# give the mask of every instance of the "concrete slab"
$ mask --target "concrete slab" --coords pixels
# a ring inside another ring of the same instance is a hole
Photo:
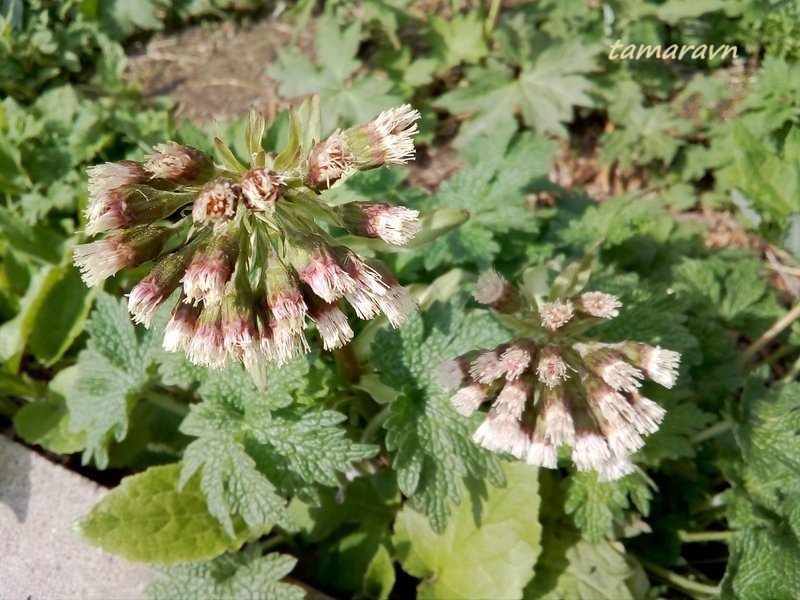
[[[27,448],[0,435],[0,599],[39,600],[138,600],[144,597],[144,587],[154,575],[146,566],[132,564],[103,552],[77,539],[71,530],[73,522],[87,512],[108,491],[77,474],[52,463]]]

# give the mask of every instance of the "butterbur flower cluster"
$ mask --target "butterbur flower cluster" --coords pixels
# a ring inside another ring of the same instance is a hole
[[[438,378],[444,388],[452,390],[451,403],[461,415],[467,416],[488,405],[485,418],[473,435],[473,440],[490,451],[508,453],[535,466],[556,468],[558,447],[569,446],[574,465],[580,471],[597,471],[602,481],[617,479],[634,471],[630,456],[644,445],[643,437],[657,431],[665,413],[664,408],[641,394],[642,381],[648,379],[669,389],[675,384],[680,360],[679,353],[638,342],[605,343],[588,339],[583,333],[589,325],[618,316],[621,303],[614,295],[596,291],[537,304],[526,302],[522,294],[497,273],[489,271],[480,277],[475,294],[477,300],[498,312],[510,316],[526,330],[524,335],[494,349],[473,351],[439,365]]]
[[[314,323],[325,349],[336,349],[352,339],[347,304],[361,320],[384,314],[393,326],[399,326],[416,307],[415,300],[380,261],[365,258],[338,241],[334,232],[338,229],[357,236],[382,239],[389,244],[404,245],[418,232],[418,211],[377,202],[353,202],[337,206],[326,204],[322,192],[352,172],[406,162],[414,157],[413,137],[419,113],[407,105],[384,112],[372,121],[331,135],[319,143],[310,138],[293,112],[294,141],[308,139],[305,148],[301,142],[275,157],[260,149],[263,120],[251,114],[247,141],[252,154],[249,168],[239,164],[227,150],[224,168],[201,150],[172,142],[160,145],[142,162],[126,160],[89,168],[89,203],[85,213],[87,234],[106,234],[105,238],[75,247],[74,258],[87,285],[97,285],[121,270],[150,262],[150,272],[129,291],[128,306],[134,321],[150,326],[155,310],[179,289],[180,296],[165,330],[164,347],[171,351],[184,351],[194,363],[218,368],[236,359],[255,371],[268,360],[282,364],[309,351],[306,332],[309,321]]]

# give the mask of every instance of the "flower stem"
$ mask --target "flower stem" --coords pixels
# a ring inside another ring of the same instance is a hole
[[[799,303],[777,321],[745,350],[743,354],[743,362],[746,362],[753,358],[756,354],[768,344],[784,330],[792,324],[800,315],[800,303]]]
[[[700,583],[677,574],[656,564],[646,560],[639,558],[639,561],[645,569],[649,571],[659,578],[663,580],[676,589],[685,593],[694,598],[703,598],[719,594],[719,587]]]
[[[689,438],[689,442],[694,445],[701,443],[716,436],[731,430],[733,426],[733,422],[727,419],[716,423],[708,428],[697,433]]]
[[[346,382],[352,384],[358,382],[361,376],[361,371],[359,363],[353,349],[352,345],[348,344],[333,351],[334,360],[339,374]]]
[[[491,0],[491,2],[484,28],[484,37],[488,45],[491,39],[491,35],[497,19],[501,3],[500,0]]]
[[[389,416],[390,414],[390,405],[387,405],[370,419],[365,428],[362,434],[360,442],[363,443],[369,443],[380,429]]]
[[[188,406],[177,401],[173,397],[168,394],[151,390],[147,393],[146,398],[150,403],[168,412],[184,417],[188,414],[189,410]]]
[[[730,540],[734,533],[733,531],[713,531],[693,532],[679,531],[679,537],[682,542],[690,543],[716,541],[726,542]]]

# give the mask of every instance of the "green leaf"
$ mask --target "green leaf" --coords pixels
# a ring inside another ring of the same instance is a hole
[[[466,476],[475,483],[487,477],[498,485],[502,480],[498,458],[472,442],[473,423],[459,416],[449,404],[447,395],[434,381],[433,370],[440,362],[479,347],[493,347],[509,338],[504,330],[486,312],[465,312],[462,300],[454,300],[447,304],[435,302],[428,311],[414,315],[400,330],[378,332],[373,343],[373,363],[384,383],[404,392],[391,405],[389,417],[385,423],[387,447],[392,454],[400,489],[413,499],[415,507],[429,517],[434,530],[442,532],[452,504],[460,502],[463,496],[462,481]]]
[[[483,503],[474,495],[460,505],[445,529],[438,534],[431,528],[427,518],[406,505],[397,516],[393,541],[400,562],[406,572],[423,580],[417,588],[417,599],[431,598],[522,598],[522,590],[533,574],[532,569],[541,550],[540,538],[542,531],[538,518],[540,500],[538,490],[538,470],[522,463],[506,464],[504,468],[507,484],[504,488],[489,488]]]
[[[59,281],[51,288],[43,301],[46,306],[57,306],[58,310],[42,310],[37,315],[32,328],[29,341],[31,351],[38,360],[47,366],[54,364],[64,353],[83,330],[86,319],[98,288],[86,288],[76,268],[72,267],[66,269]]]
[[[286,528],[293,528],[293,523],[286,509],[286,500],[277,494],[273,485],[256,468],[255,462],[231,437],[220,436],[206,436],[192,442],[185,450],[179,485],[181,489],[190,481],[195,473],[201,470],[200,488],[206,497],[209,513],[218,520],[229,537],[235,538],[234,524],[231,515],[240,515],[251,530],[259,532],[268,531],[276,523]]]
[[[489,52],[484,37],[484,22],[477,10],[468,13],[455,14],[446,19],[434,14],[430,18],[429,23],[430,29],[429,40],[433,54],[439,63],[439,70],[444,71],[463,62],[470,63],[476,63]]]
[[[56,264],[62,261],[65,239],[52,231],[41,226],[28,224],[12,213],[5,207],[0,207],[0,231],[5,239],[13,245],[15,249],[43,262]]]
[[[360,24],[354,23],[347,27],[341,27],[333,16],[325,14],[318,20],[314,37],[314,61],[309,60],[301,51],[294,48],[279,48],[278,59],[266,70],[269,76],[280,82],[279,93],[289,99],[312,94],[319,94],[321,100],[322,134],[329,133],[338,126],[369,121],[380,112],[402,103],[402,97],[394,91],[394,85],[389,79],[377,77],[374,73],[359,73],[360,62],[357,56],[361,35]]]
[[[518,35],[528,38],[534,30],[528,26],[527,31],[517,35],[508,33],[516,39],[507,41],[507,45],[528,49],[524,57],[512,57],[507,63],[491,62],[485,67],[475,67],[466,71],[470,85],[447,92],[436,101],[435,105],[446,109],[453,113],[469,113],[474,115],[462,125],[457,141],[460,148],[474,143],[476,136],[488,133],[519,114],[527,125],[542,133],[547,133],[566,138],[567,132],[562,123],[571,122],[574,106],[592,107],[595,103],[589,95],[590,82],[586,75],[594,69],[594,56],[599,48],[579,42],[555,42],[538,32],[530,39],[523,39]]]
[[[729,475],[734,487],[727,493],[728,516],[731,526],[738,529],[730,546],[731,555],[722,585],[722,598],[753,598],[757,600],[797,597],[800,592],[800,575],[794,566],[800,559],[800,484],[800,383],[778,385],[766,391],[758,380],[750,379],[742,399],[743,411],[734,430],[737,443],[741,451],[741,459],[731,465]]]
[[[574,472],[568,477],[567,492],[564,508],[568,514],[573,514],[575,523],[591,543],[597,543],[612,535],[615,523],[622,523],[624,519],[623,511],[629,506],[629,494],[640,512],[647,516],[651,494],[646,481],[640,475],[634,474],[615,481],[600,482],[596,472]]]
[[[0,325],[0,362],[10,362],[13,366],[19,363],[20,356],[26,344],[32,328],[40,311],[53,309],[44,305],[50,291],[56,285],[63,275],[64,267],[44,266],[35,273],[25,294],[20,303],[20,310],[14,318]],[[16,371],[16,365],[11,368]]]
[[[241,537],[230,539],[215,518],[207,513],[205,499],[199,488],[197,479],[190,480],[179,492],[177,488],[180,469],[178,464],[153,467],[142,473],[124,478],[118,487],[110,492],[84,517],[76,524],[79,534],[105,551],[118,554],[130,560],[168,564],[177,562],[201,560],[217,556],[226,550],[236,550],[244,542]]]
[[[758,600],[772,600],[776,598],[796,598],[800,593],[800,575],[796,567],[800,559],[800,545],[796,532],[787,529],[781,520],[771,519],[768,514],[758,514],[759,510],[753,507],[742,508],[736,506],[747,503],[745,502],[734,502],[732,506],[739,513],[738,518],[742,518],[744,512],[749,511],[747,527],[736,533],[730,545],[730,557],[722,584],[721,598],[728,600],[743,598]]]
[[[105,468],[108,463],[108,447],[112,440],[122,441],[128,432],[128,418],[144,385],[149,379],[148,368],[155,359],[151,331],[144,332],[141,341],[129,317],[125,302],[103,293],[98,296],[86,329],[90,336],[86,349],[80,353],[77,365],[79,374],[73,386],[64,391],[70,416],[70,427],[73,431],[86,433],[86,447],[83,454],[84,464],[93,459],[99,468]]]
[[[549,170],[555,147],[551,141],[539,139],[528,133],[513,137],[510,129],[499,129],[492,134],[476,141],[479,152],[474,148],[461,152],[469,163],[454,176],[441,184],[437,193],[432,199],[423,199],[416,205],[420,208],[445,208],[469,211],[469,221],[452,231],[440,236],[424,248],[425,265],[429,270],[444,264],[453,265],[472,263],[482,269],[488,268],[501,252],[501,236],[513,232],[533,233],[539,229],[536,218],[524,196],[537,181],[541,182]]]
[[[305,590],[298,586],[280,581],[296,566],[297,560],[291,556],[274,553],[262,555],[258,544],[253,544],[236,554],[226,554],[208,562],[160,567],[163,577],[155,580],[146,589],[151,600],[258,600],[262,599],[277,600],[301,600],[307,596]]]
[[[370,562],[364,575],[363,588],[363,594],[368,598],[376,600],[388,600],[390,594],[395,584],[395,572],[392,558],[388,551],[384,545],[380,545],[378,549]]]
[[[345,415],[332,411],[311,410],[302,414],[285,411],[274,413],[271,420],[259,422],[248,427],[250,434],[261,446],[250,446],[250,452],[257,460],[259,467],[283,493],[300,495],[307,498],[312,497],[316,485],[338,486],[337,475],[351,468],[352,463],[372,458],[379,449],[375,446],[354,443],[346,437],[345,430],[337,425],[346,420]]]
[[[605,540],[592,544],[570,531],[546,529],[543,539],[543,551],[535,567],[536,576],[526,588],[523,597],[528,600],[636,600],[626,583],[633,571],[626,561],[622,544]]]
[[[201,471],[201,488],[207,495],[209,511],[218,518],[227,532],[233,533],[232,515],[240,515],[252,529],[257,530],[277,523],[287,529],[295,526],[285,507],[289,495],[313,498],[317,485],[338,485],[337,474],[350,468],[351,463],[371,457],[377,452],[375,447],[352,443],[339,425],[346,417],[334,411],[309,410],[298,404],[288,408],[297,394],[308,385],[309,362],[304,358],[279,368],[271,366],[268,392],[259,391],[240,366],[230,367],[223,373],[208,371],[202,374],[199,392],[204,401],[191,407],[180,428],[181,432],[198,437],[186,448],[181,482],[188,481],[196,472]]]
[[[78,375],[77,367],[73,366],[62,370],[52,379],[49,385],[49,393],[45,398],[29,403],[16,412],[13,419],[15,431],[26,443],[39,445],[47,450],[59,454],[68,454],[82,450],[85,446],[85,435],[69,431],[69,417],[64,396],[58,391],[66,389],[73,385]]]
[[[735,123],[733,131],[733,146],[735,166],[731,183],[745,194],[765,221],[778,224],[782,228],[790,214],[800,211],[800,168],[795,161],[786,161],[772,148],[753,134],[742,123]],[[795,127],[786,138],[786,145],[800,144],[800,127]]]

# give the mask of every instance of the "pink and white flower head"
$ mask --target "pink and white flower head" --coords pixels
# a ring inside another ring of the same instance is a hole
[[[416,122],[421,117],[420,112],[406,104],[381,113],[375,120],[363,127],[369,128],[371,133],[377,141],[381,151],[382,163],[404,164],[413,159],[415,155],[413,136],[418,133],[418,126]]]
[[[557,449],[550,441],[543,437],[534,435],[531,440],[525,460],[529,464],[539,467],[553,469],[557,468]]]
[[[610,346],[617,350],[635,365],[644,372],[647,377],[662,386],[669,389],[676,384],[680,363],[680,353],[664,349],[659,346],[654,347],[649,345],[635,342],[624,342]]]
[[[556,468],[559,446],[569,446],[575,467],[580,471],[597,471],[603,481],[622,477],[634,471],[631,458],[645,443],[644,436],[656,432],[664,416],[664,409],[639,393],[645,377],[668,388],[675,384],[680,357],[678,353],[638,342],[607,344],[592,339],[587,332],[598,320],[616,318],[621,306],[614,296],[600,292],[592,292],[536,304],[534,290],[516,291],[504,278],[490,271],[479,279],[476,299],[493,308],[501,323],[515,331],[513,342],[500,345],[491,350],[473,350],[446,362],[437,372],[436,378],[451,392],[450,402],[461,415],[471,415],[486,404],[491,407],[472,439],[491,451],[510,453],[531,464],[546,468]]]
[[[318,301],[311,306],[309,314],[312,320],[316,324],[317,330],[323,342],[323,346],[325,350],[331,350],[339,348],[343,346],[353,339],[354,333],[350,326],[346,316],[336,305],[326,303],[322,301]]]
[[[205,188],[198,196],[194,202],[192,210],[192,216],[194,221],[202,225],[213,225],[230,221],[235,216],[241,192],[241,188],[229,180],[220,179]]]
[[[127,295],[133,321],[149,324],[157,307],[180,287],[180,303],[166,327],[164,345],[170,350],[184,350],[193,363],[217,368],[236,360],[244,364],[260,386],[265,382],[265,361],[285,362],[311,350],[304,331],[313,320],[326,351],[349,343],[354,334],[339,300],[347,299],[361,319],[371,319],[384,313],[392,326],[399,326],[416,307],[416,301],[381,262],[367,260],[335,238],[337,229],[345,223],[351,234],[402,246],[418,232],[418,211],[409,208],[360,201],[341,208],[323,191],[344,177],[388,163],[404,163],[414,155],[413,138],[419,113],[408,106],[385,112],[369,122],[337,132],[316,144],[308,142],[317,135],[305,130],[317,105],[310,101],[290,115],[297,144],[271,153],[260,147],[264,121],[251,113],[246,141],[251,164],[244,166],[220,140],[214,140],[226,165],[217,167],[204,151],[174,142],[161,143],[141,162],[125,160],[89,168],[90,203],[86,211],[88,235],[111,231],[108,238],[75,247],[74,258],[86,282],[94,286],[125,268],[153,261],[152,268]]]
[[[488,384],[502,377],[505,373],[506,369],[500,359],[500,355],[505,349],[504,347],[501,352],[494,350],[481,353],[473,362],[470,369],[470,374],[475,381],[481,383]]]
[[[221,303],[224,295],[226,286],[233,272],[233,265],[230,255],[220,248],[216,248],[208,253],[197,254],[188,266],[181,280],[186,297],[184,302],[196,304],[202,302],[206,305],[216,305]]]
[[[131,185],[145,182],[150,177],[139,162],[128,160],[122,160],[114,163],[108,162],[87,168],[88,180],[88,188],[90,197],[96,197],[110,190],[127,185]]]
[[[101,283],[107,278],[112,276],[123,269],[141,264],[154,258],[160,253],[171,234],[170,229],[144,226],[140,226],[111,236],[105,239],[85,244],[75,246],[73,250],[74,263],[80,270],[82,279],[86,285],[92,287]]]
[[[492,409],[473,435],[473,441],[490,451],[510,454],[523,461],[527,456],[531,441],[518,420],[510,414]]]
[[[343,296],[344,292],[355,287],[356,283],[342,267],[331,250],[323,244],[317,244],[307,256],[307,262],[298,269],[300,280],[307,284],[316,295],[325,301],[330,303],[334,302]]]
[[[346,140],[338,130],[327,139],[317,144],[311,153],[308,161],[306,183],[313,189],[317,190],[328,189],[346,174],[355,169],[353,154],[346,147]]]
[[[543,349],[539,355],[539,360],[536,369],[538,379],[548,388],[552,388],[560,384],[568,378],[568,366],[561,353],[557,347],[550,346]]]
[[[163,341],[163,348],[170,352],[175,352],[179,350],[187,351],[194,335],[201,308],[179,301],[173,312],[171,317],[166,326]]]
[[[159,144],[154,147],[155,152],[147,157],[143,165],[144,170],[151,174],[153,178],[163,179],[174,183],[191,184],[204,180],[211,175],[213,168],[213,162],[210,156],[196,148],[170,141],[163,144]]]
[[[571,320],[574,314],[573,304],[569,301],[565,301],[557,300],[555,301],[542,304],[539,308],[539,312],[542,327],[550,331],[555,331],[561,328]]]
[[[273,327],[272,336],[272,347],[276,362],[280,366],[308,353],[310,349],[302,329],[294,326],[292,323],[284,322],[276,322]]]
[[[263,168],[254,168],[247,172],[241,181],[241,189],[245,206],[255,212],[263,212],[269,215],[274,214],[275,204],[280,194],[282,185],[287,181],[285,177],[269,169]]]
[[[188,261],[188,252],[180,252],[170,254],[158,260],[153,267],[149,274],[133,287],[128,297],[128,309],[135,323],[140,323],[149,328],[151,321],[156,309],[177,289],[180,283],[180,279]]]
[[[414,238],[419,231],[419,212],[402,206],[393,207],[387,204],[360,202],[353,202],[339,206],[337,212],[347,230],[355,235],[370,238],[379,238],[391,244],[400,246],[404,245]]]
[[[187,353],[191,362],[199,365],[217,368],[223,367],[227,362],[228,357],[224,345],[224,336],[221,324],[221,313],[220,306],[204,308],[198,319],[191,339],[188,344]]]
[[[483,402],[488,399],[488,391],[487,386],[479,384],[471,384],[458,390],[450,399],[451,404],[458,413],[464,416],[469,416],[477,410]]]
[[[609,319],[617,317],[622,304],[616,296],[607,293],[594,291],[595,292],[587,292],[580,295],[578,304],[581,310],[587,314],[598,318]]]
[[[532,355],[531,350],[525,342],[515,342],[500,356],[500,366],[504,371],[506,379],[511,380],[516,380],[527,371],[532,359]]]
[[[224,350],[231,356],[242,357],[254,343],[254,328],[252,322],[252,316],[242,311],[232,312],[226,315],[223,310],[223,317],[221,321],[222,341]]]

